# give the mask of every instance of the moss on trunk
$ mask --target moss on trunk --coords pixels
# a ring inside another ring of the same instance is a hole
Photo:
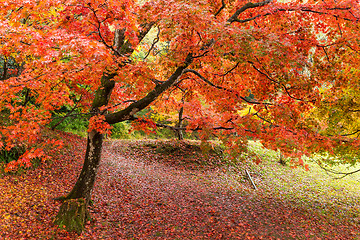
[[[79,234],[83,231],[85,224],[86,220],[89,216],[85,199],[81,198],[79,199],[71,199],[65,200],[61,206],[59,211],[56,217],[55,216],[54,224],[60,226],[58,227],[64,228],[69,232],[76,232]]]

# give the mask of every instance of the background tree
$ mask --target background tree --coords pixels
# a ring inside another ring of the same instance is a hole
[[[1,146],[11,149],[15,141],[23,143],[30,148],[19,160],[8,166],[8,170],[29,161],[35,157],[47,158],[41,147],[32,145],[39,139],[41,127],[47,124],[51,117],[50,112],[66,104],[73,103],[71,96],[81,97],[80,105],[90,116],[87,148],[83,168],[75,185],[68,195],[61,198],[64,202],[56,219],[57,224],[64,225],[70,230],[81,231],[87,214],[87,209],[101,156],[103,136],[110,128],[111,124],[131,120],[144,129],[156,125],[145,119],[139,119],[138,112],[152,105],[179,106],[180,89],[187,89],[184,117],[189,121],[188,129],[198,129],[203,140],[215,132],[233,152],[246,150],[245,146],[248,139],[260,139],[266,148],[280,149],[285,157],[300,157],[320,150],[328,151],[344,143],[348,145],[348,151],[358,148],[358,139],[336,134],[331,136],[322,134],[327,125],[321,118],[315,119],[311,118],[312,111],[327,98],[320,90],[328,86],[328,94],[334,94],[350,81],[357,82],[357,75],[349,74],[348,69],[357,72],[359,11],[357,1],[295,1],[287,2],[270,0],[251,2],[244,1],[182,0],[158,0],[142,3],[130,0],[84,1],[80,0],[23,2],[25,1],[4,1],[0,18],[1,56],[12,57],[19,63],[24,63],[22,74],[0,82],[1,99],[0,110],[9,112],[10,124],[1,126],[2,141]],[[34,99],[34,104],[23,106],[20,96],[24,89],[29,89],[28,96]],[[151,42],[143,40],[156,27],[158,32]],[[145,49],[145,55],[137,54]],[[47,144],[57,144],[53,140]],[[167,45],[160,48],[158,44]]]

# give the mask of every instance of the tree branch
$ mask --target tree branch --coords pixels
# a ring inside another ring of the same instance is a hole
[[[285,86],[286,85],[282,83],[278,81],[277,81],[269,76],[268,74],[262,71],[258,68],[257,68],[253,62],[249,61],[247,62],[250,63],[254,69],[264,76],[269,80],[281,86],[285,91],[286,95],[287,95],[291,98],[299,101],[310,102],[314,102],[311,100],[306,100],[299,98],[297,98],[291,95],[289,91],[289,88]]]
[[[257,18],[270,15],[270,13],[265,13],[267,14],[262,14],[262,15],[260,14],[250,18],[244,19],[236,19],[232,22],[236,22],[243,23],[248,22],[256,19]]]
[[[337,175],[343,175],[339,177],[334,177],[334,179],[341,179],[346,177],[347,176],[360,172],[360,169],[355,170],[350,172],[344,172],[336,171],[332,169],[329,169],[324,167],[320,164],[318,162],[319,167],[329,173]]]
[[[270,3],[273,0],[266,0],[261,2],[255,3],[248,2],[242,7],[235,12],[227,21],[228,23],[232,23],[240,20],[238,19],[239,15],[248,9],[260,7],[264,6]],[[250,21],[249,19],[248,21]]]
[[[112,45],[106,42],[101,32],[101,25],[107,18],[100,20],[98,17],[97,12],[89,3],[88,6],[83,6],[88,9],[93,13],[96,20],[96,24],[90,22],[97,30],[97,32],[101,42],[117,56],[131,55],[131,54],[135,49],[134,47],[130,45],[130,44],[125,38],[125,29],[116,29],[115,31],[114,42]],[[151,22],[149,23],[144,23],[140,25],[140,32],[138,35],[139,42],[141,41],[150,30],[151,28],[155,23],[156,22]]]
[[[151,46],[147,53],[143,59],[145,60],[150,54],[150,52],[154,49],[155,45],[159,42],[160,38],[159,37],[160,33],[160,29],[158,26],[158,32],[156,37],[155,37]]]
[[[216,18],[218,14],[219,15],[221,11],[225,8],[226,4],[225,6],[225,2],[226,1],[222,0],[222,5],[219,9],[214,15]]]
[[[185,71],[184,69],[184,74],[189,72],[194,74],[196,75],[202,80],[211,86],[215,88],[231,92],[237,94],[235,95],[244,101],[248,103],[255,104],[272,105],[271,103],[267,103],[252,101],[250,101],[244,97],[241,96],[237,93],[234,90],[230,89],[220,86],[214,84],[204,77],[201,74],[194,70],[190,69],[186,69]]]
[[[292,8],[286,9],[282,8],[276,9],[272,12],[270,13],[260,14],[250,18],[244,19],[238,19],[239,15],[248,9],[252,8],[261,7],[271,3],[272,0],[267,0],[257,3],[252,3],[250,2],[246,4],[235,12],[227,21],[227,22],[231,24],[231,23],[236,22],[243,23],[254,20],[257,18],[267,16],[273,14],[277,12],[285,12],[300,11],[313,13],[323,15],[327,15],[332,16],[337,19],[342,19],[348,21],[359,21],[359,18],[354,15],[351,11],[351,7],[341,7],[325,8],[324,11],[313,10],[313,9],[306,7]],[[355,18],[351,19],[346,17],[341,17],[340,15],[331,13],[332,12],[324,12],[327,11],[334,11],[332,10],[347,11]]]
[[[181,127],[173,126],[165,124],[160,123],[156,123],[154,124],[158,127],[167,128],[176,131],[182,130],[199,131],[203,129],[200,127],[199,126],[193,129],[189,129],[185,127]],[[232,130],[235,128],[231,127],[224,127],[220,126],[218,127],[214,127],[211,129],[216,130]],[[135,118],[133,119],[141,121],[141,119]]]
[[[354,132],[346,134],[342,134],[341,136],[345,136],[343,137],[354,135],[360,132],[360,130],[357,130]]]
[[[223,74],[217,75],[223,77],[230,73],[237,68],[240,63],[240,61],[236,63],[235,66],[230,69]]]
[[[193,59],[192,54],[188,54],[183,64],[177,68],[173,74],[166,81],[161,84],[155,86],[155,88],[151,91],[144,97],[136,102],[131,104],[123,110],[113,113],[105,115],[106,121],[110,124],[112,124],[126,120],[128,120],[133,117],[136,113],[150,105],[154,100],[169,88],[174,85],[183,73],[184,70],[192,63]]]
[[[83,96],[82,94],[79,99],[76,103],[74,107],[58,122],[53,126],[52,125],[51,130],[55,130],[55,128],[61,124],[64,120],[70,116],[71,116],[72,113],[78,108],[78,104],[79,104]]]

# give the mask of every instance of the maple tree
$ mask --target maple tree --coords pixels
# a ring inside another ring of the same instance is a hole
[[[246,150],[245,145],[249,138],[261,140],[264,146],[273,149],[281,149],[284,156],[299,158],[301,163],[301,156],[320,151],[333,153],[333,149],[347,144],[346,150],[352,157],[360,142],[354,137],[338,131],[328,135],[329,124],[323,120],[328,114],[312,115],[318,105],[325,104],[330,108],[337,97],[348,93],[355,98],[358,81],[358,51],[359,3],[353,0],[341,1],[262,1],[162,0],[140,2],[129,0],[107,0],[102,1],[62,0],[32,1],[14,0],[2,2],[0,22],[1,55],[3,59],[11,59],[20,68],[13,68],[11,75],[4,74],[0,83],[1,98],[0,110],[8,119],[2,122],[0,147],[10,150],[20,144],[29,148],[18,160],[7,165],[7,171],[30,163],[33,158],[49,158],[44,149],[48,147],[61,145],[60,141],[50,140],[39,143],[41,128],[51,120],[51,112],[67,104],[73,105],[75,100],[84,113],[90,116],[87,146],[83,168],[75,185],[68,195],[60,199],[64,201],[55,222],[59,225],[64,225],[70,230],[81,231],[88,214],[87,209],[100,160],[104,134],[110,130],[112,124],[128,120],[135,122],[137,128],[146,129],[156,126],[150,119],[136,115],[142,110],[154,106],[166,112],[182,110],[181,114],[188,122],[187,130],[200,130],[200,135],[204,140],[214,133],[234,152]],[[182,130],[181,124],[173,129]]]

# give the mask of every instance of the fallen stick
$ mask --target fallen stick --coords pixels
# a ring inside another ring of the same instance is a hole
[[[253,186],[256,191],[257,189],[257,188],[254,182],[253,181],[251,176],[247,169],[245,170]]]

